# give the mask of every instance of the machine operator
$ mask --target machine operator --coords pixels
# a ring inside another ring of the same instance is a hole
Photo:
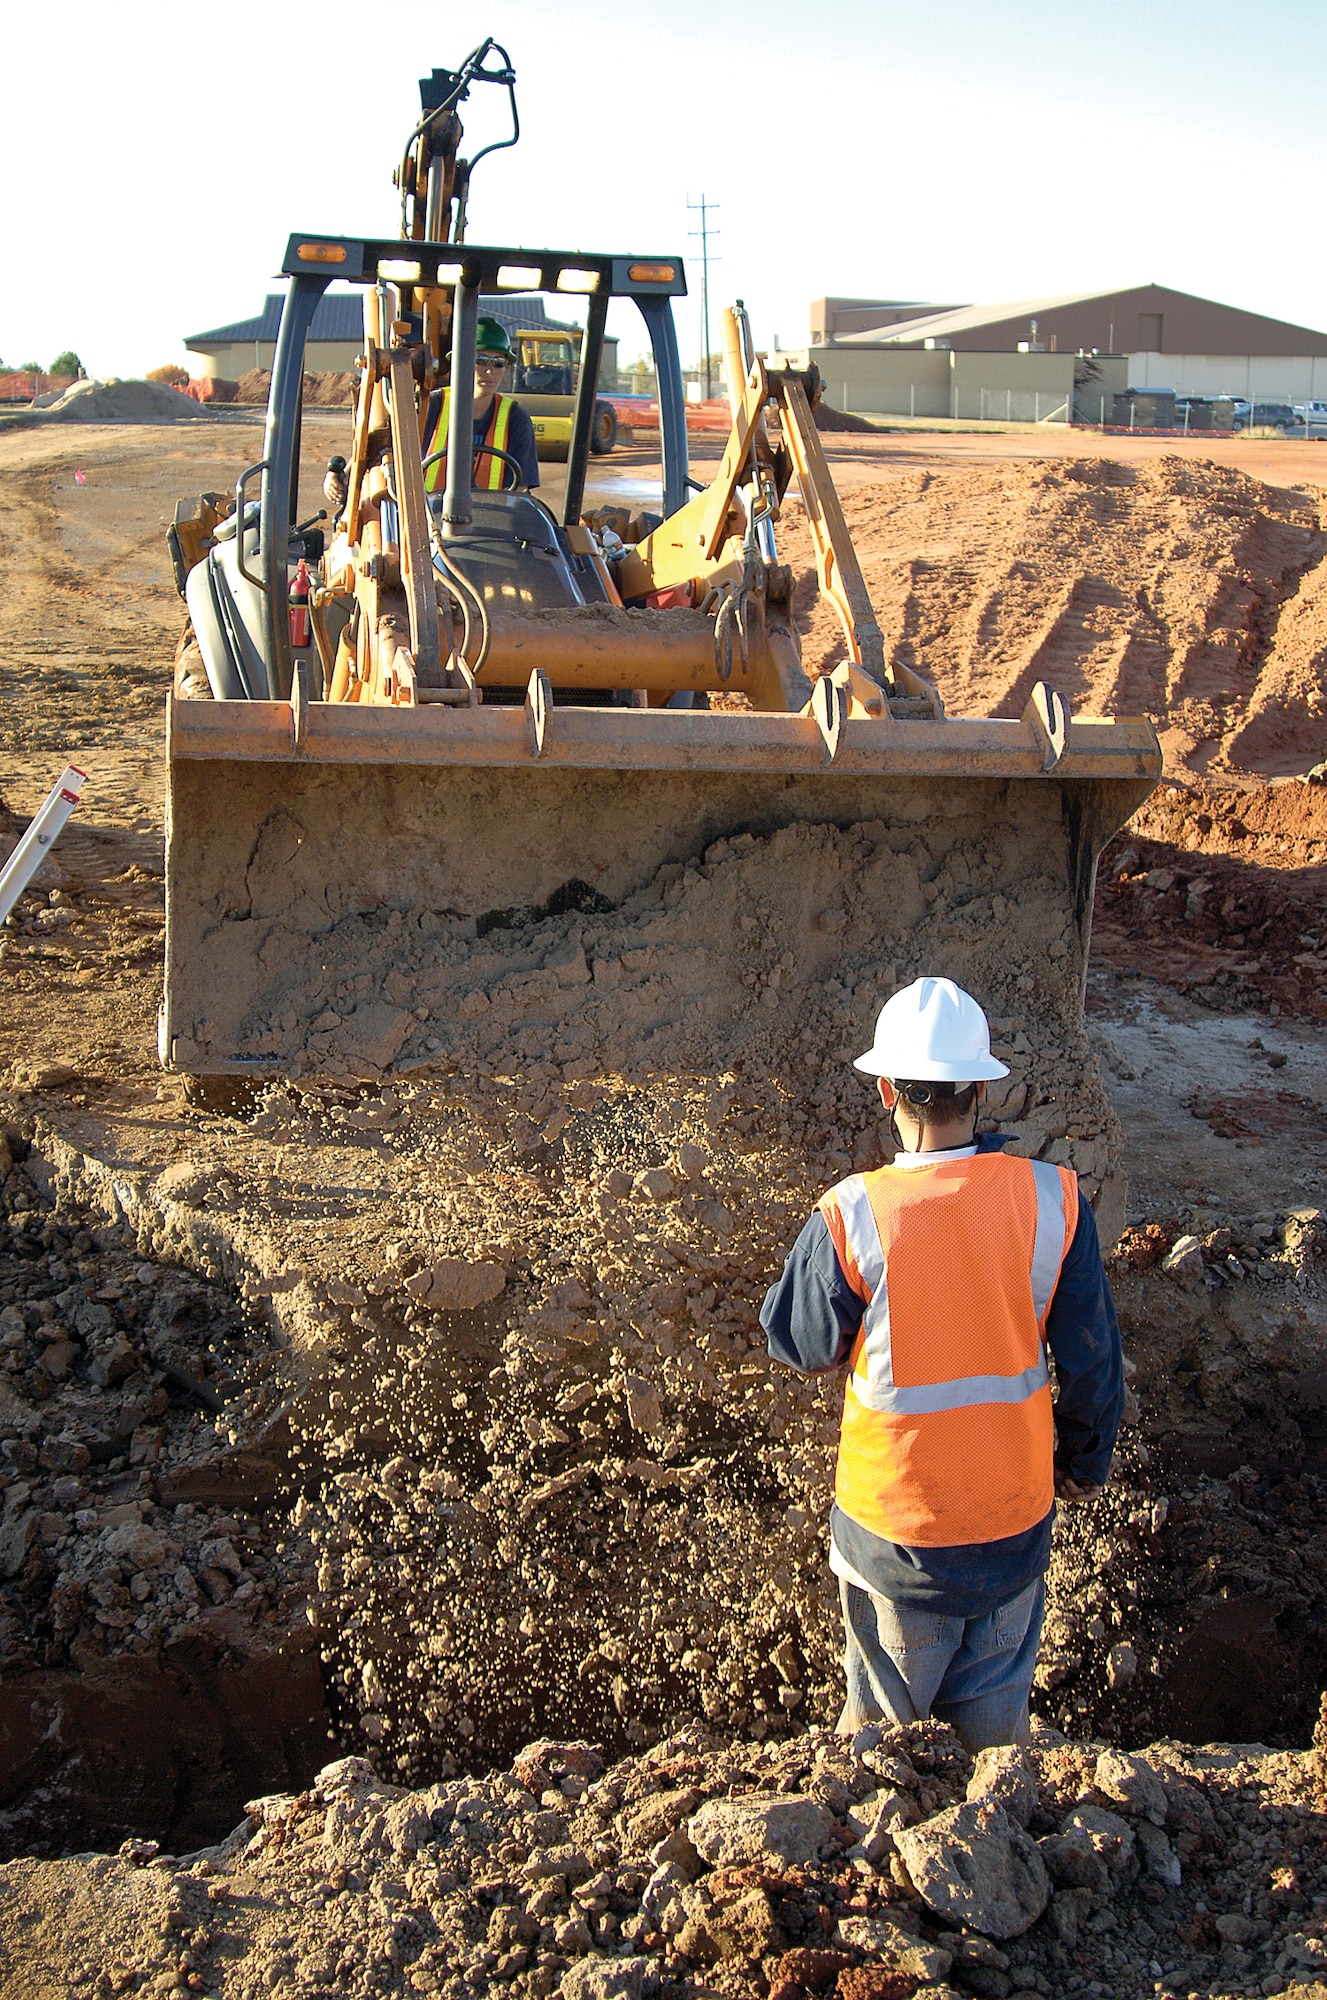
[[[530,489],[539,487],[539,473],[535,433],[530,417],[512,396],[501,393],[500,386],[504,373],[515,357],[507,330],[497,318],[482,314],[477,321],[474,400],[474,463],[471,483],[476,489],[511,489],[516,482],[515,460],[520,469],[520,485]],[[424,452],[425,459],[447,445],[450,395],[447,389],[433,392]],[[426,469],[425,482],[428,491],[443,491],[446,481],[446,459],[442,456]]]

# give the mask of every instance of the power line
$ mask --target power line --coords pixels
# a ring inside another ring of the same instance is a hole
[[[703,192],[697,204],[687,201],[688,210],[699,213],[702,222],[699,230],[689,231],[691,237],[699,237],[702,244],[702,287],[701,291],[704,389],[705,399],[710,400],[712,392],[709,318],[708,269],[711,259],[710,240],[721,233],[709,223],[709,216],[718,211],[720,205],[709,201]],[[713,261],[722,261],[716,256]]]

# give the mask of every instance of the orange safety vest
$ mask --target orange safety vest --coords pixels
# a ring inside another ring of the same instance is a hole
[[[1044,1518],[1053,1500],[1053,1418],[1044,1335],[1046,1317],[1078,1219],[1078,1185],[1071,1170],[989,1152],[924,1167],[886,1167],[842,1181],[819,1202],[845,1277],[866,1307],[851,1353],[836,1477],[836,1500],[845,1515],[875,1534],[904,1546],[941,1547],[997,1540],[1023,1532]]]
[[[506,451],[514,398],[496,393],[482,444]],[[502,490],[507,462],[481,449],[476,456],[472,476],[472,487],[493,490]],[[424,451],[425,458],[448,442],[450,389],[443,389],[437,423]],[[447,460],[443,456],[428,467],[425,477],[426,490],[437,491],[445,486]]]

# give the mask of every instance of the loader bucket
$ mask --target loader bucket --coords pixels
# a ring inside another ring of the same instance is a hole
[[[452,1014],[488,1005],[456,970],[468,941],[536,913],[617,908],[674,864],[695,863],[725,837],[802,827],[923,829],[929,852],[965,841],[998,887],[1013,892],[1035,878],[1046,901],[1047,938],[1077,932],[1084,962],[1097,852],[1155,785],[1162,759],[1148,721],[1073,720],[1054,742],[1035,719],[839,718],[832,729],[814,715],[542,706],[534,692],[525,706],[375,706],[172,700],[169,711],[166,975],[160,1037],[163,1062],[195,1076],[261,1079],[333,1071],[371,1076],[428,1062]]]

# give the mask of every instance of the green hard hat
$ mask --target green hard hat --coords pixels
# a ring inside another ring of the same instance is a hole
[[[509,359],[513,358],[513,348],[507,330],[497,318],[481,314],[476,323],[476,353],[499,353]]]

